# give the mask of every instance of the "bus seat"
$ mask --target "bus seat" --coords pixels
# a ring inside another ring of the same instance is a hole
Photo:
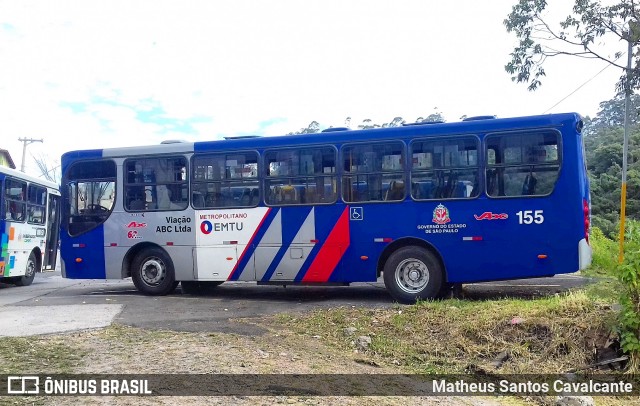
[[[205,202],[206,207],[215,207],[220,205],[220,202],[222,197],[220,193],[215,192],[213,193],[209,193],[206,195]]]
[[[415,187],[414,196],[419,199],[428,199],[433,198],[434,186],[434,182],[430,180],[428,181],[421,181],[417,182]]]
[[[258,205],[260,201],[259,190],[258,188],[255,188],[251,190],[251,205],[254,206]]]
[[[444,176],[441,172],[436,172],[436,182],[432,198],[441,198],[445,197],[446,191],[445,192],[446,185],[445,181]]]
[[[497,171],[495,170],[487,170],[486,181],[487,187],[486,194],[490,196],[494,195],[496,185],[497,181]]]
[[[479,190],[479,183],[478,176],[476,175],[471,191],[468,197],[474,197],[478,194]]]
[[[137,197],[129,203],[129,210],[136,211],[146,210],[145,209],[145,202],[138,197]]]
[[[193,200],[192,198],[194,208],[203,208],[205,205],[205,199],[203,195],[201,193],[197,192],[193,192]]]
[[[529,173],[525,178],[522,188],[522,195],[534,195],[536,192],[537,179],[533,173]]]
[[[251,191],[249,188],[245,188],[242,193],[239,204],[242,206],[251,206]]]
[[[298,193],[295,187],[291,185],[284,185],[280,187],[280,202],[285,203],[299,203],[298,200]]]
[[[403,199],[405,194],[405,189],[403,181],[392,181],[389,183],[389,187],[385,195],[385,200],[395,201]]]
[[[461,198],[468,197],[466,191],[467,193],[467,188],[465,183],[462,181],[458,181],[455,186],[452,196],[454,198]]]
[[[165,185],[157,185],[157,199],[158,209],[162,210],[166,210],[170,209],[171,205],[171,201],[170,192]]]

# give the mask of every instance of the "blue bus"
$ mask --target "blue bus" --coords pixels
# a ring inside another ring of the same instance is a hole
[[[36,273],[47,270],[51,271],[55,270],[58,251],[58,245],[60,218],[60,195],[57,184],[30,176],[11,168],[0,166],[0,282],[14,284],[18,286],[26,286],[32,283]]]
[[[485,117],[453,123],[413,124],[399,127],[363,130],[332,128],[319,133],[276,137],[231,137],[223,140],[69,152],[62,156],[63,183],[62,188],[63,212],[61,246],[62,270],[64,278],[131,278],[139,291],[151,295],[170,294],[181,282],[182,292],[193,293],[231,281],[255,281],[259,284],[349,284],[353,282],[373,282],[382,277],[389,294],[401,304],[437,297],[455,284],[546,276],[583,270],[592,262],[589,241],[590,199],[580,115],[571,113],[500,119]]]

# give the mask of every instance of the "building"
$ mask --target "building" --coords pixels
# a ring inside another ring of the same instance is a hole
[[[16,167],[14,162],[8,150],[2,149],[0,149],[0,166],[4,166],[8,167],[12,169],[16,169]]]

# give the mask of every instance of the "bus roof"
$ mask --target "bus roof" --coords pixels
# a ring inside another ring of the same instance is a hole
[[[8,167],[0,166],[0,173],[16,178],[24,180],[28,182],[38,184],[50,188],[58,190],[60,186],[53,182],[43,179],[32,176],[18,170],[14,169]]]
[[[73,151],[63,154],[63,160],[69,160],[108,157],[124,157],[134,155],[146,155],[199,152],[221,150],[250,150],[258,148],[294,147],[303,144],[318,144],[352,142],[362,142],[376,140],[402,139],[406,137],[421,136],[458,135],[548,127],[559,127],[580,122],[582,118],[578,113],[562,113],[532,116],[507,118],[494,118],[490,116],[460,122],[412,124],[403,126],[360,130],[338,129],[310,134],[298,134],[282,136],[254,137],[229,137],[219,140],[193,142],[185,142],[132,147],[114,148],[99,150]]]

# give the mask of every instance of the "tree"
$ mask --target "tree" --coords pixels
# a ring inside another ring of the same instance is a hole
[[[425,123],[440,122],[444,122],[446,121],[443,115],[439,110],[438,107],[434,107],[434,112],[428,115],[426,118],[421,116],[417,118],[415,122],[418,123]],[[465,117],[467,116],[462,116]]]
[[[395,117],[388,123],[383,124],[382,127],[397,127],[402,126],[405,122],[405,120],[401,117],[397,116],[399,117]]]
[[[601,103],[599,113],[592,119],[587,119],[584,130],[587,167],[589,173],[591,189],[592,218],[593,224],[602,230],[605,235],[615,239],[619,219],[620,201],[611,197],[620,195],[621,191],[620,179],[622,171],[622,148],[624,112],[624,98],[619,95],[612,99]],[[640,220],[640,121],[632,114],[629,141],[628,177],[627,192],[628,196],[626,214],[628,218]],[[640,106],[640,97],[635,96],[631,99],[634,112]]]
[[[301,128],[300,130],[293,132],[292,132],[287,135],[300,134],[309,134],[318,133],[320,130],[320,125],[317,121],[313,120],[306,128]]]
[[[626,71],[625,62],[621,63],[617,60],[626,52],[626,46],[610,56],[605,45],[611,47],[614,40],[618,42],[631,43],[632,49],[638,48],[639,40],[638,20],[640,16],[640,11],[633,0],[620,0],[614,5],[603,5],[601,0],[575,0],[572,13],[555,26],[546,12],[547,0],[519,0],[505,20],[504,25],[509,33],[515,33],[520,42],[511,53],[511,61],[506,64],[505,69],[517,83],[528,83],[528,90],[536,90],[541,84],[542,78],[546,75],[543,65],[547,58],[562,55],[601,60]],[[640,54],[633,50],[634,60],[631,74],[630,89],[640,88]],[[622,75],[617,87],[619,91],[623,90],[626,77]]]
[[[364,119],[362,123],[363,124],[358,125],[358,129],[366,129],[377,128],[381,126],[377,124],[376,123],[375,125],[371,119]]]
[[[619,94],[612,99],[599,103],[599,113],[592,119],[588,117],[585,121],[585,132],[588,136],[597,135],[599,130],[609,128],[623,127],[624,123],[625,99],[623,94]],[[632,128],[640,125],[640,95],[633,94],[630,98],[631,104],[630,124]]]

